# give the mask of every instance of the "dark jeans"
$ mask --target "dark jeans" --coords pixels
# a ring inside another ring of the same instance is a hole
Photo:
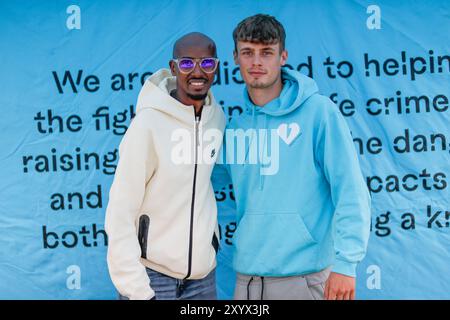
[[[146,267],[147,275],[149,276],[151,288],[155,291],[155,296],[156,300],[217,300],[215,269],[210,272],[205,278],[196,280],[182,280],[171,277],[155,271]],[[119,300],[128,300],[128,298],[119,294]]]

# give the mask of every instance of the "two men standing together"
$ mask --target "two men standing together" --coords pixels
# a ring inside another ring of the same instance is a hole
[[[226,133],[224,142],[201,133],[209,130],[225,134],[225,117],[210,90],[219,63],[215,43],[202,33],[192,33],[184,36],[175,43],[169,70],[161,69],[147,80],[138,96],[137,113],[119,147],[120,158],[111,189],[105,224],[109,239],[108,264],[111,277],[122,299],[216,299],[215,279],[216,255],[219,246],[216,202],[210,179],[215,160],[222,148],[226,167],[234,186],[237,228],[233,238],[234,250],[233,266],[237,273],[234,297],[240,299],[355,299],[355,268],[365,255],[370,227],[370,197],[362,176],[350,132],[337,107],[327,98],[319,94],[315,81],[297,72],[282,68],[288,57],[283,26],[272,16],[259,14],[241,21],[233,32],[235,61],[246,84],[244,91],[245,111],[228,124],[227,131],[243,130],[250,133],[244,143],[229,140]],[[179,130],[188,133],[189,162],[174,162],[173,132]],[[265,170],[264,157],[277,151],[277,170]],[[281,140],[276,150],[271,150],[273,135],[268,132],[276,132]],[[199,161],[207,157],[212,161]]]

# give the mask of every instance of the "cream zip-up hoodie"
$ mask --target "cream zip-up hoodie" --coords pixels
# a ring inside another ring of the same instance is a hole
[[[210,177],[217,156],[221,147],[225,121],[224,113],[209,90],[200,119],[196,119],[193,106],[185,106],[170,96],[169,92],[176,88],[176,78],[172,76],[168,69],[161,69],[146,80],[138,96],[136,114],[119,146],[119,160],[109,195],[109,200],[105,220],[105,227],[108,237],[107,263],[112,281],[119,292],[130,299],[151,299],[154,295],[145,267],[179,279],[202,279],[215,268],[218,243],[217,207]]]

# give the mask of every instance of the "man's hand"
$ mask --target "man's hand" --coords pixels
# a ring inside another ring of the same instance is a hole
[[[324,296],[325,300],[355,300],[355,279],[356,278],[337,273],[331,272],[329,277],[326,282],[325,287]]]

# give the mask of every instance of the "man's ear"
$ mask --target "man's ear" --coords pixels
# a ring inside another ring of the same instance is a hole
[[[214,73],[215,76],[219,76],[218,75],[220,71],[219,70],[221,65],[219,64],[221,63],[220,60],[219,60],[216,70]]]
[[[283,50],[281,54],[280,62],[281,66],[284,66],[286,64],[288,57],[288,52],[287,50]]]
[[[172,60],[169,61],[169,65],[171,72],[172,76],[176,76],[176,63]]]
[[[233,56],[235,64],[238,65],[239,65],[238,55],[236,50],[233,51]]]

